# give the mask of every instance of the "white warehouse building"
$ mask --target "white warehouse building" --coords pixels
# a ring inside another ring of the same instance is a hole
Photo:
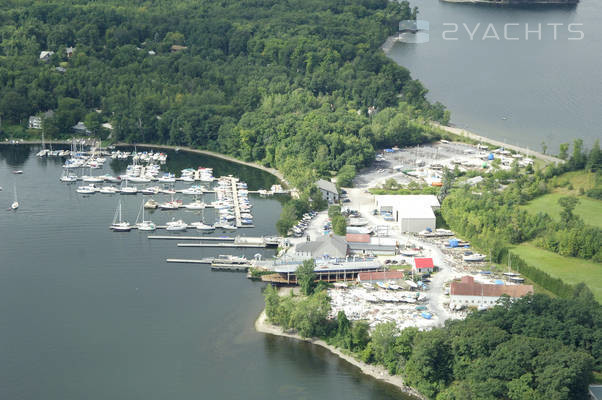
[[[375,205],[379,213],[390,213],[393,220],[399,223],[402,232],[410,232],[415,233],[423,231],[427,229],[436,230],[436,217],[433,211],[440,208],[440,204],[436,196],[432,195],[377,195],[375,198]]]

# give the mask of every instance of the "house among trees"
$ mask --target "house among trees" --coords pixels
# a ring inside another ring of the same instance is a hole
[[[337,188],[335,184],[329,181],[321,179],[315,183],[322,195],[323,199],[327,201],[330,204],[339,202],[339,193]]]
[[[69,59],[70,58],[72,57],[75,51],[75,48],[73,47],[68,47],[65,49],[66,55]]]
[[[484,308],[494,307],[502,295],[506,295],[512,298],[519,298],[533,293],[533,285],[511,285],[489,284],[482,284],[474,281],[473,276],[463,276],[460,282],[455,281],[451,283],[450,294],[450,308],[469,306]]]
[[[40,130],[43,129],[43,122],[45,119],[52,118],[54,115],[54,111],[50,110],[42,114],[43,115],[31,116],[29,117],[28,126],[29,129],[36,129]]]
[[[187,48],[186,46],[179,45],[175,45],[175,44],[171,46],[170,49],[171,52],[178,52],[184,50],[188,49]]]
[[[54,56],[54,51],[41,51],[39,57],[40,61],[46,62],[49,61],[52,56],[53,54]]]
[[[91,132],[82,121],[79,121],[77,124],[72,127],[73,131],[74,131],[79,134],[82,134],[89,135]]]

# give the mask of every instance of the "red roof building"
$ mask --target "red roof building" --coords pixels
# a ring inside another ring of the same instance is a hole
[[[346,238],[347,242],[356,243],[370,243],[370,235],[368,234],[360,234],[348,233],[347,235],[346,233]]]
[[[503,295],[507,295],[512,298],[519,298],[531,293],[533,293],[533,285],[510,285],[484,284],[475,282],[473,276],[463,276],[460,282],[455,281],[451,283],[450,290],[451,299],[450,300],[450,306],[468,306],[491,307],[496,304],[497,300]]]
[[[419,272],[433,272],[434,268],[434,263],[432,258],[414,258],[414,269],[418,271]]]
[[[400,280],[404,278],[404,274],[403,271],[379,271],[375,272],[360,272],[358,275],[358,282],[371,282],[393,280]]]

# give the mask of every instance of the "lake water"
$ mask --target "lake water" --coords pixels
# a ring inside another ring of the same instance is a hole
[[[149,241],[142,232],[112,233],[109,228],[119,197],[97,194],[86,198],[75,192],[76,185],[66,185],[57,181],[62,171],[60,159],[37,159],[35,146],[0,146],[0,237],[0,399],[22,400],[107,399],[320,399],[406,399],[396,388],[362,375],[358,370],[321,348],[289,339],[258,334],[252,325],[263,307],[262,284],[248,281],[243,274],[211,272],[208,267],[164,263],[167,257],[193,258],[222,254],[228,251],[193,248],[177,248],[175,241]],[[195,154],[170,152],[167,167],[171,170],[200,166],[213,167],[215,175],[233,174],[247,181],[250,189],[267,188],[276,181],[271,175],[254,169]],[[247,235],[273,234],[281,206],[278,199],[251,197],[256,227],[238,232]],[[143,196],[121,196],[125,216],[133,223]],[[166,222],[173,215],[190,222],[199,217],[184,211],[171,212],[157,211],[150,216],[157,223]],[[117,174],[126,166],[123,162],[107,162],[104,172]],[[13,199],[13,182],[16,186],[21,206],[17,212],[7,211]],[[233,254],[252,257],[258,250],[244,251],[234,250]],[[24,175],[12,175],[13,169],[23,169]]]
[[[550,151],[557,153],[559,144],[581,137],[588,146],[597,138],[602,138],[602,71],[600,67],[602,54],[602,4],[595,0],[583,0],[576,7],[514,8],[445,3],[437,0],[415,0],[410,3],[419,8],[419,19],[429,21],[429,42],[417,44],[398,43],[387,53],[391,58],[405,67],[429,89],[429,99],[443,102],[452,112],[452,122],[458,126],[482,135],[539,150],[543,140],[548,144]],[[570,30],[583,32],[583,40],[568,40],[581,38],[581,34],[569,32],[569,24],[574,24]],[[541,23],[541,41],[537,33],[526,34],[526,30],[538,31]],[[558,24],[554,40],[554,27],[547,24]],[[474,33],[471,41],[469,32]]]

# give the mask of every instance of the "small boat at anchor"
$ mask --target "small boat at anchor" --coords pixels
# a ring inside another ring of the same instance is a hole
[[[122,212],[121,201],[119,201],[117,210],[116,211],[112,225],[109,227],[115,232],[127,232],[131,231],[132,227],[128,222],[123,220],[122,217]]]

